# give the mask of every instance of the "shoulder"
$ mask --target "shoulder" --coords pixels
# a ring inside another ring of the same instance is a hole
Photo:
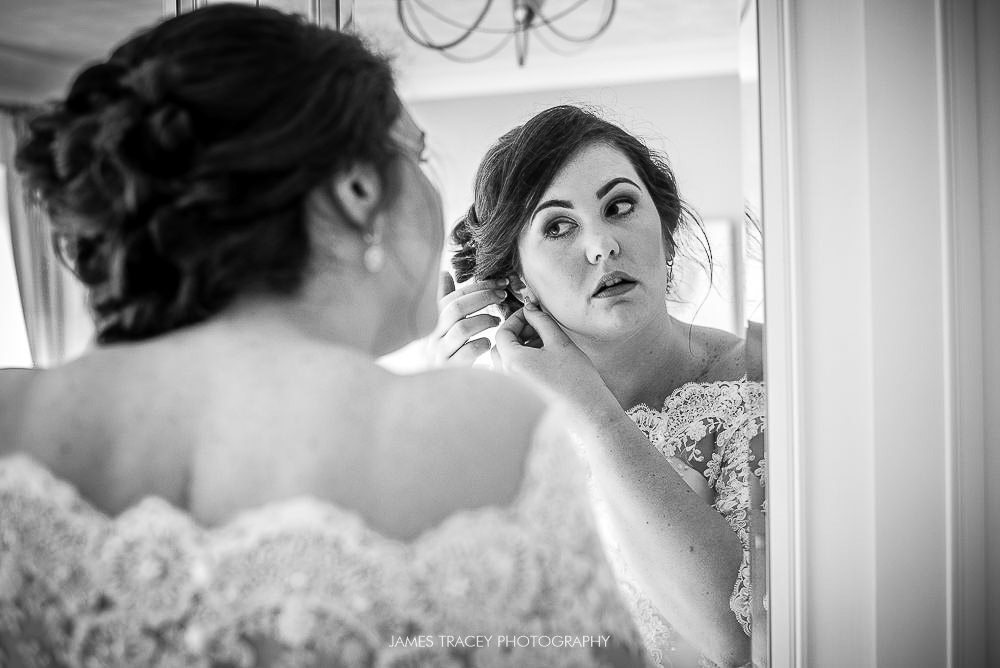
[[[21,449],[25,431],[24,416],[32,403],[32,398],[41,377],[46,372],[34,369],[9,368],[0,370],[0,456]]]
[[[388,445],[391,460],[416,467],[430,467],[426,474],[444,480],[453,474],[479,490],[484,496],[505,497],[514,489],[522,478],[527,457],[546,410],[546,405],[534,390],[514,379],[492,371],[466,368],[436,370],[394,379],[389,394],[390,418],[384,422],[378,441]]]
[[[89,356],[49,369],[3,369],[0,375],[0,452],[24,451],[44,460],[50,459],[54,454],[51,450],[70,440],[81,445],[90,442],[101,405],[109,405],[104,389],[115,385],[110,377],[117,373],[116,365],[97,362]]]
[[[701,326],[693,326],[692,335],[703,352],[705,363],[702,375],[697,379],[701,382],[710,382],[734,380],[740,379],[747,374],[747,353],[746,340],[730,332],[716,328]]]
[[[475,434],[484,446],[504,435],[512,436],[529,434],[536,426],[545,410],[545,403],[535,391],[516,379],[488,370],[472,368],[456,368],[435,370],[409,376],[397,377],[391,385],[391,401],[398,416],[407,421],[416,421],[441,432],[443,436],[458,435],[464,437],[466,449],[470,447],[469,436]]]

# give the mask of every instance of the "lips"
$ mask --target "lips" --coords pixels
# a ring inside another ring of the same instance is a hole
[[[625,272],[619,271],[614,271],[604,275],[597,284],[592,294],[592,297],[600,298],[616,296],[627,292],[634,288],[637,283],[636,279]]]

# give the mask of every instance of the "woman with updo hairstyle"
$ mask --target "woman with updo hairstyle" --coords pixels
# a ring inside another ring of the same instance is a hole
[[[244,5],[212,5],[145,29],[75,78],[66,97],[38,110],[17,161],[28,186],[51,217],[51,233],[60,255],[86,287],[97,326],[97,347],[58,367],[0,370],[0,665],[87,666],[647,666],[641,638],[616,585],[587,502],[585,472],[558,412],[522,382],[483,370],[457,369],[398,376],[377,365],[376,358],[432,331],[436,318],[436,274],[445,237],[439,198],[420,168],[425,138],[396,95],[390,64],[357,37],[309,24],[301,17]],[[467,424],[482,425],[485,433],[470,438]]]
[[[764,616],[762,591],[750,591],[750,560],[753,532],[762,532],[761,522],[751,527],[751,514],[759,510],[765,468],[760,444],[764,423],[764,395],[761,381],[759,327],[752,327],[747,340],[723,331],[680,321],[669,313],[674,259],[702,231],[696,215],[683,203],[668,162],[627,131],[586,109],[568,105],[549,108],[502,136],[483,159],[476,176],[473,205],[453,229],[455,280],[445,275],[440,319],[430,347],[440,363],[470,364],[492,346],[484,331],[497,326],[492,365],[524,379],[568,409],[577,428],[602,444],[588,451],[601,515],[622,588],[640,621],[648,650],[661,665],[728,664],[747,659],[752,617]],[[499,307],[502,322],[487,307]]]

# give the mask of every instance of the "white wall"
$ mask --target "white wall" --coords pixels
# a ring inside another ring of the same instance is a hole
[[[607,112],[606,117],[621,124],[646,140],[652,147],[666,152],[677,177],[681,194],[705,217],[743,218],[740,146],[740,97],[739,80],[735,72],[731,75],[634,84],[438,100],[412,101],[410,106],[415,118],[427,132],[431,158],[440,173],[447,221],[452,222],[471,205],[475,171],[487,150],[499,136],[547,107],[564,103],[582,103],[595,105]]]
[[[733,73],[587,88],[560,89],[443,99],[419,99],[407,102],[415,118],[427,133],[431,170],[443,197],[445,218],[448,231],[471,204],[475,171],[488,149],[500,136],[545,108],[558,104],[581,104],[595,107],[606,118],[622,125],[668,157],[682,197],[702,216],[713,252],[712,283],[699,258],[686,258],[678,268],[672,313],[681,319],[743,335],[746,317],[761,321],[759,281],[749,281],[755,268],[743,262],[743,171],[741,85],[734,63]]]

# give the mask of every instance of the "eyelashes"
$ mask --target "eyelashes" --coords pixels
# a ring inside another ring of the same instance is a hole
[[[550,238],[558,238],[564,236],[570,232],[572,227],[577,224],[571,220],[559,218],[545,223],[543,230],[543,236]]]
[[[635,211],[636,203],[631,197],[622,197],[613,200],[605,210],[606,217],[624,217]]]
[[[629,196],[623,196],[612,199],[602,210],[602,215],[609,220],[622,220],[627,218],[635,212],[637,205],[636,198]],[[542,227],[542,235],[546,238],[554,239],[569,235],[578,225],[577,221],[566,217],[558,217],[545,222]]]

